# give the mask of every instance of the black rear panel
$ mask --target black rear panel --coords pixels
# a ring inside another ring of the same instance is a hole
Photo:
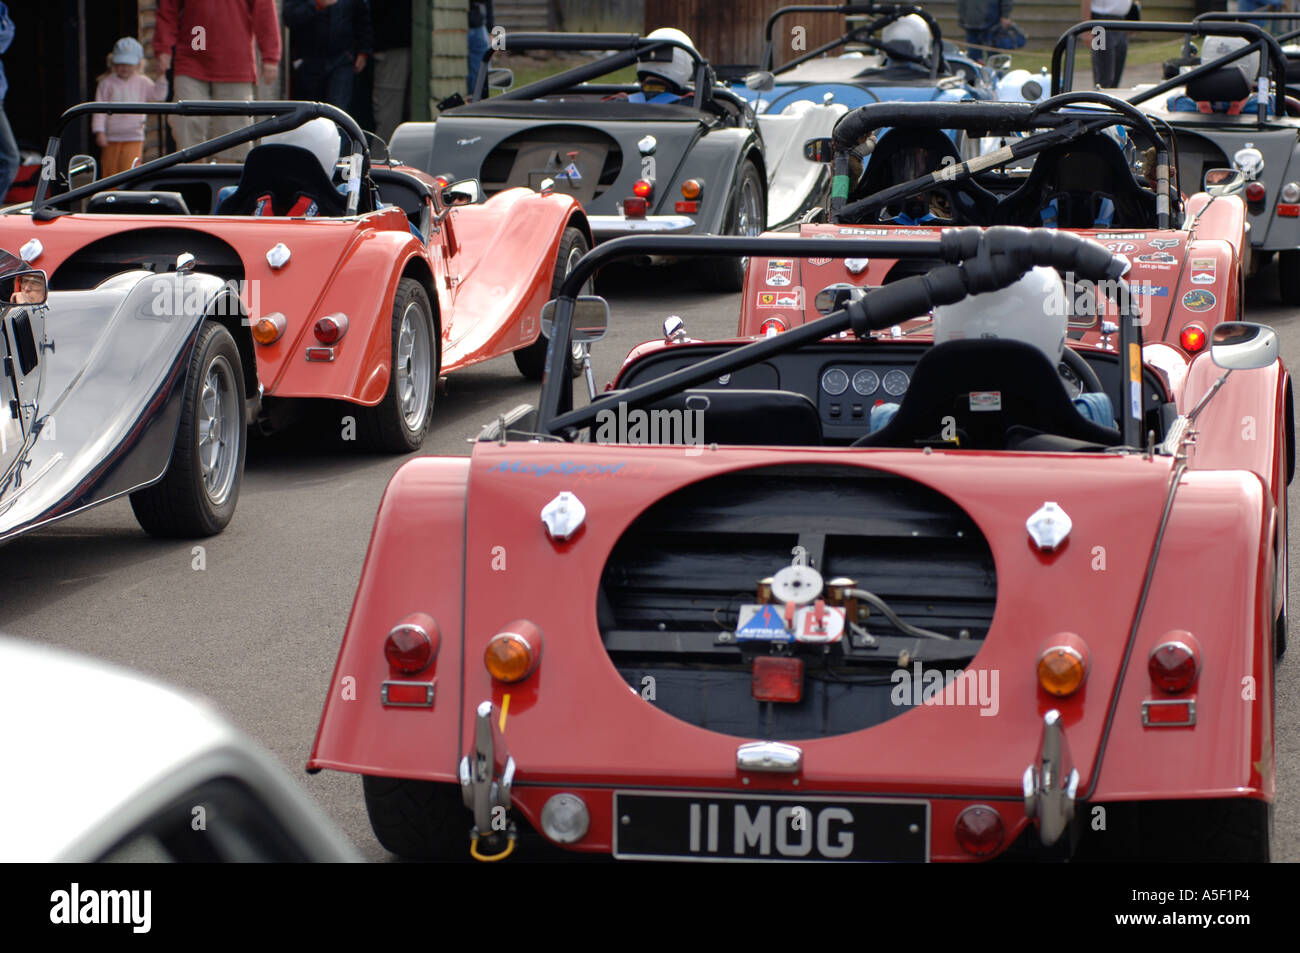
[[[930,668],[954,677],[978,651],[992,618],[996,599],[995,571],[988,544],[969,517],[947,498],[916,482],[868,468],[837,465],[803,465],[751,469],[695,483],[656,503],[627,530],[606,564],[598,609],[603,637],[609,655],[632,687],[663,710],[699,726],[726,733],[778,739],[821,736],[866,728],[908,710],[916,696],[899,686]],[[917,638],[900,631],[875,610],[861,624],[875,644],[854,636],[830,646],[796,644],[788,647],[749,642],[738,645],[734,637],[740,605],[755,603],[757,582],[791,564],[794,547],[802,547],[825,580],[844,576],[883,599],[906,623],[951,636],[951,641]],[[769,653],[798,655],[804,662],[803,700],[796,703],[757,702],[750,691],[754,657]]]

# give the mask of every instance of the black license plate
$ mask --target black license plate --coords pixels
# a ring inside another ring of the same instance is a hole
[[[929,804],[925,801],[893,799],[778,796],[741,796],[691,793],[671,794],[617,791],[614,795],[614,856],[626,859],[805,861],[920,862],[928,861]]]

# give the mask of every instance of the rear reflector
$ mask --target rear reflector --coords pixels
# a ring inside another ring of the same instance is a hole
[[[1145,700],[1142,706],[1142,721],[1144,726],[1159,727],[1193,726],[1196,721],[1196,708],[1194,698],[1186,700]]]
[[[698,213],[698,201],[679,201],[675,203],[675,211],[679,213]]]
[[[623,207],[625,217],[632,218],[645,218],[647,207],[647,202],[645,198],[629,197],[624,200]]]
[[[756,700],[775,702],[799,702],[802,696],[803,661],[798,658],[775,656],[761,656],[755,660],[752,677],[752,695]]]
[[[427,682],[395,681],[391,680],[383,683],[381,687],[381,703],[387,706],[400,707],[433,707],[435,692],[434,688],[436,680]]]
[[[1190,354],[1196,354],[1203,350],[1207,342],[1207,336],[1205,330],[1196,324],[1189,324],[1181,330],[1179,339],[1181,347]]]
[[[990,807],[983,805],[973,805],[963,810],[955,824],[955,835],[961,847],[969,853],[981,857],[994,853],[1002,844],[1005,834],[1004,826],[999,814]]]
[[[1276,214],[1280,217],[1300,217],[1300,204],[1281,203],[1277,207]]]
[[[306,359],[310,362],[333,362],[335,358],[335,352],[333,347],[308,347],[306,350]]]

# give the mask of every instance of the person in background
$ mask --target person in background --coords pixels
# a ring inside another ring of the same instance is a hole
[[[965,33],[965,38],[968,44],[977,44],[981,46],[990,46],[991,33],[996,27],[1011,28],[1013,0],[957,0],[958,20]],[[972,47],[967,49],[969,57],[976,62],[983,62],[985,50]]]
[[[161,75],[174,66],[174,100],[253,100],[258,74],[253,45],[261,55],[261,80],[269,85],[276,81],[281,53],[279,20],[274,0],[158,0],[154,45]],[[250,117],[171,116],[168,121],[178,148],[186,148],[249,124]],[[221,155],[242,161],[252,144],[245,142]]]
[[[1237,10],[1241,13],[1264,12],[1270,13],[1282,12],[1283,6],[1281,0],[1237,0]],[[1287,32],[1297,27],[1297,23],[1285,21],[1252,20],[1248,22],[1267,32],[1278,33],[1278,27],[1283,26]]]
[[[1107,30],[1100,43],[1092,42],[1092,67],[1096,87],[1106,89],[1119,88],[1126,58],[1128,37],[1127,32]],[[1081,0],[1080,14],[1082,20],[1116,20],[1128,18],[1133,10],[1133,0]]]
[[[348,112],[352,110],[353,74],[362,71],[374,49],[374,42],[370,8],[366,0],[284,0],[284,20],[290,31],[294,99],[325,102]]]
[[[372,107],[375,133],[387,143],[396,127],[406,116],[406,98],[410,76],[410,38],[412,26],[412,0],[371,0],[371,9],[374,32]]]
[[[475,92],[477,75],[483,59],[491,44],[490,32],[495,26],[492,0],[482,2],[471,0],[468,11],[467,50],[467,96],[472,96]]]
[[[164,73],[155,81],[148,79],[140,70],[144,47],[131,36],[117,40],[110,57],[111,71],[100,77],[95,96],[95,102],[140,102],[163,101],[168,97],[168,83]],[[100,173],[104,178],[129,169],[142,157],[145,119],[143,114],[99,114],[92,118],[92,133],[101,152]]]
[[[4,111],[4,100],[7,90],[7,82],[2,64],[0,64],[0,200],[1,202],[15,179],[20,166],[20,156],[17,144]],[[6,51],[14,38],[15,27],[4,2],[0,2],[0,56]]]

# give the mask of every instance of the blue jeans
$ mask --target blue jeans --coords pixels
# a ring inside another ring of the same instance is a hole
[[[326,58],[303,58],[294,75],[295,95],[297,99],[326,102],[350,113],[352,108],[353,72],[352,57],[345,52]]]
[[[20,165],[20,154],[10,126],[3,109],[3,102],[0,100],[0,201],[1,203],[17,175]]]
[[[486,27],[468,28],[467,35],[467,95],[473,95],[478,71],[482,63],[483,56],[489,48],[491,41]],[[483,93],[486,97],[486,88]]]
[[[988,45],[988,33],[991,27],[981,29],[965,29],[965,38],[967,43],[974,44]],[[967,51],[968,55],[971,60],[975,62],[983,62],[985,54],[984,50],[971,47]]]

